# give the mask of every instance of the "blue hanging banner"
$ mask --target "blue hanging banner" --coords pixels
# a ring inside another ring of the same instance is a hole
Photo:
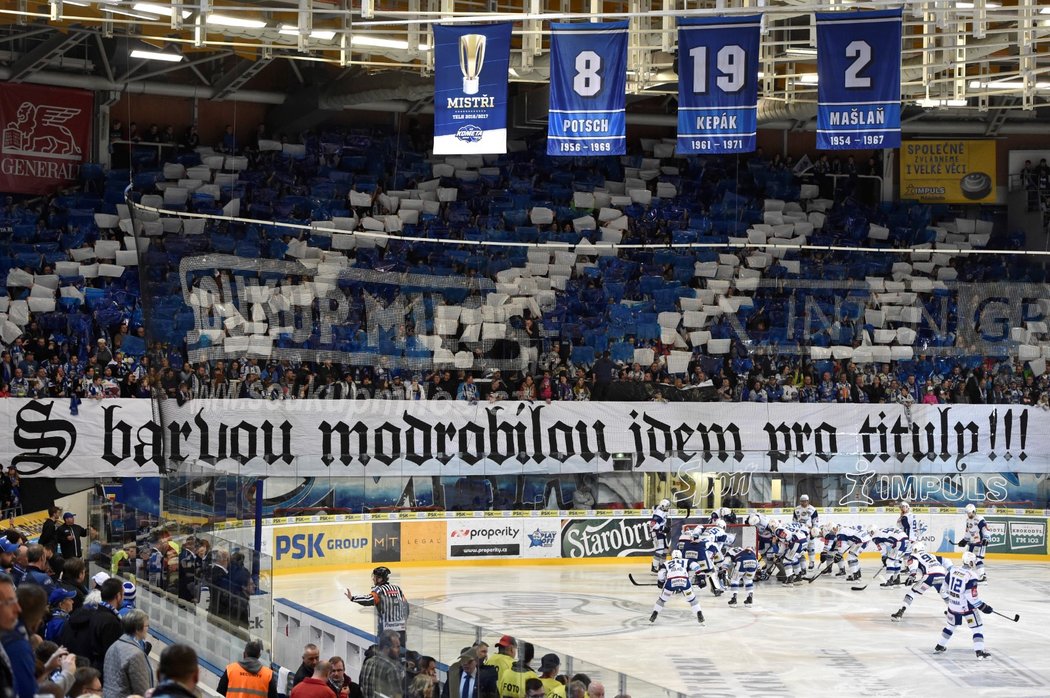
[[[817,13],[818,113],[817,147],[824,150],[845,149],[895,148],[900,146],[902,11],[897,9],[885,11]]]
[[[550,61],[550,101],[547,154],[553,156],[622,155],[626,153],[625,117],[628,22],[602,23],[552,23]]]
[[[679,81],[677,155],[743,153],[754,151],[756,146],[757,120],[757,95],[761,15],[733,17],[703,18],[679,18],[678,23],[678,65]]]
[[[512,23],[480,25],[437,25],[433,27],[435,42],[435,101],[434,154],[497,154],[507,152],[507,98],[510,44],[512,31]]]

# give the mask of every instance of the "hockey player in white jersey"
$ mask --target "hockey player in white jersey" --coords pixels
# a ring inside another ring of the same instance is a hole
[[[982,613],[992,614],[993,608],[978,596],[978,580],[975,568],[978,560],[974,552],[968,551],[963,553],[961,565],[955,566],[949,570],[944,583],[948,597],[948,608],[945,614],[947,619],[941,635],[942,641],[935,648],[935,652],[945,652],[947,643],[953,635],[954,629],[965,624],[973,632],[973,644],[977,658],[982,660],[992,655],[985,650],[983,630]]]
[[[978,515],[974,504],[969,504],[965,506],[966,520],[964,537],[957,542],[957,546],[966,546],[968,551],[975,555],[975,571],[979,582],[986,582],[986,574],[984,562],[990,534],[987,524],[983,516]]]
[[[730,587],[732,595],[728,603],[731,606],[737,606],[737,594],[742,587],[747,594],[743,604],[749,607],[753,602],[754,578],[758,568],[758,562],[756,552],[751,548],[737,548],[728,549],[723,566],[730,574]]]
[[[888,579],[880,586],[894,586],[900,583],[901,566],[906,553],[907,536],[902,529],[890,527],[871,531],[872,542],[881,549],[883,566],[887,569]]]
[[[746,520],[747,524],[756,528],[757,544],[756,554],[763,560],[762,568],[757,576],[759,580],[769,579],[769,569],[773,568],[774,546],[773,531],[770,527],[770,519],[763,515],[755,513],[748,516]]]
[[[859,581],[861,572],[859,555],[871,542],[871,537],[868,531],[861,525],[854,526],[840,526],[836,534],[835,552],[834,561],[840,565],[840,572],[835,576],[840,576],[845,572],[842,565],[844,558],[849,569],[849,574],[846,581]]]
[[[925,551],[925,546],[920,542],[913,544],[912,550],[906,558],[906,566],[910,574],[914,576],[919,580],[905,595],[902,606],[890,616],[893,621],[900,621],[916,597],[922,595],[931,587],[935,589],[947,605],[948,599],[947,590],[943,584],[948,570],[939,558]]]
[[[786,576],[785,584],[800,583],[803,579],[803,563],[802,559],[803,551],[808,550],[809,540],[809,529],[802,524],[794,521],[784,526],[779,527],[774,533],[777,539],[781,560]]]
[[[654,543],[651,571],[655,573],[659,570],[660,564],[664,562],[668,545],[668,538],[670,534],[670,519],[669,515],[670,501],[666,498],[661,500],[653,510],[649,523]]]
[[[800,524],[804,525],[806,531],[810,531],[814,526],[819,526],[819,515],[815,507],[810,504],[810,500],[808,494],[802,494],[799,498],[799,503],[793,513],[793,521]],[[813,540],[811,537],[805,551],[808,561],[808,569],[814,569],[816,558],[813,548]]]
[[[906,534],[905,554],[911,552],[912,546],[917,539],[918,534],[915,514],[911,512],[910,502],[902,501],[899,504],[900,515],[896,525]]]
[[[700,624],[705,623],[699,600],[692,588],[691,577],[699,568],[696,562],[685,560],[678,549],[672,551],[671,558],[665,562],[661,563],[658,573],[658,579],[661,586],[661,592],[650,617],[650,623],[655,622],[660,612],[672,595],[681,593],[685,595]]]

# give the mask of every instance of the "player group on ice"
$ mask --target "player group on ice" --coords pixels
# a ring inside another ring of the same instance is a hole
[[[913,539],[917,535],[916,520],[908,502],[899,503],[900,515],[895,526],[887,528],[821,522],[807,495],[802,495],[791,520],[785,523],[758,513],[748,514],[744,523],[756,529],[757,547],[733,546],[735,535],[727,530],[727,524],[738,523],[735,513],[724,507],[711,513],[708,523],[682,523],[677,543],[667,556],[672,530],[669,500],[663,498],[653,510],[650,521],[654,544],[651,571],[656,574],[660,593],[649,620],[654,623],[667,602],[676,594],[683,594],[701,625],[705,619],[695,589],[709,588],[716,598],[730,590],[729,606],[738,607],[738,594],[744,592],[743,606],[753,606],[755,583],[775,579],[788,586],[811,582],[837,568],[835,575],[852,582],[862,582],[860,554],[868,549],[881,551],[882,566],[867,582],[887,573],[881,587],[908,586],[901,606],[890,618],[899,623],[915,598],[934,588],[946,605],[946,622],[934,651],[943,653],[956,628],[964,625],[972,631],[975,654],[980,660],[990,656],[984,645],[982,614],[997,614],[1017,622],[1020,615],[1008,616],[997,612],[978,595],[978,584],[986,580],[985,555],[989,539],[988,525],[972,503],[966,506],[965,535],[955,544],[965,549],[959,566],[926,550],[922,543]],[[867,588],[868,583],[850,587],[858,592]],[[641,585],[632,575],[631,582]]]

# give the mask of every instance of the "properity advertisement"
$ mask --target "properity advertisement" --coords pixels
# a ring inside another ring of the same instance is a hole
[[[902,199],[912,199],[924,203],[951,203],[974,204],[996,202],[996,142],[992,140],[914,140],[903,142],[900,151],[900,195]]]

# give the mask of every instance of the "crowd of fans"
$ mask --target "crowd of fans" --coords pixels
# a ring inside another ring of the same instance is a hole
[[[292,678],[291,698],[359,698],[363,696],[387,696],[402,698],[543,698],[561,695],[566,698],[606,698],[606,686],[584,673],[566,674],[560,671],[562,664],[560,657],[553,653],[542,655],[537,664],[534,645],[507,635],[500,637],[493,649],[483,640],[461,649],[459,655],[450,659],[444,681],[440,680],[437,659],[401,647],[398,631],[381,632],[377,643],[367,650],[360,675],[356,680],[346,675],[345,660],[337,656],[321,660],[318,647],[312,643],[305,646],[301,664]],[[247,643],[244,659],[228,667],[218,689],[223,693],[225,678],[244,670],[268,679],[263,691],[275,698],[279,690],[276,677],[257,667],[260,648],[256,643]],[[625,694],[617,694],[615,698],[631,698]]]

